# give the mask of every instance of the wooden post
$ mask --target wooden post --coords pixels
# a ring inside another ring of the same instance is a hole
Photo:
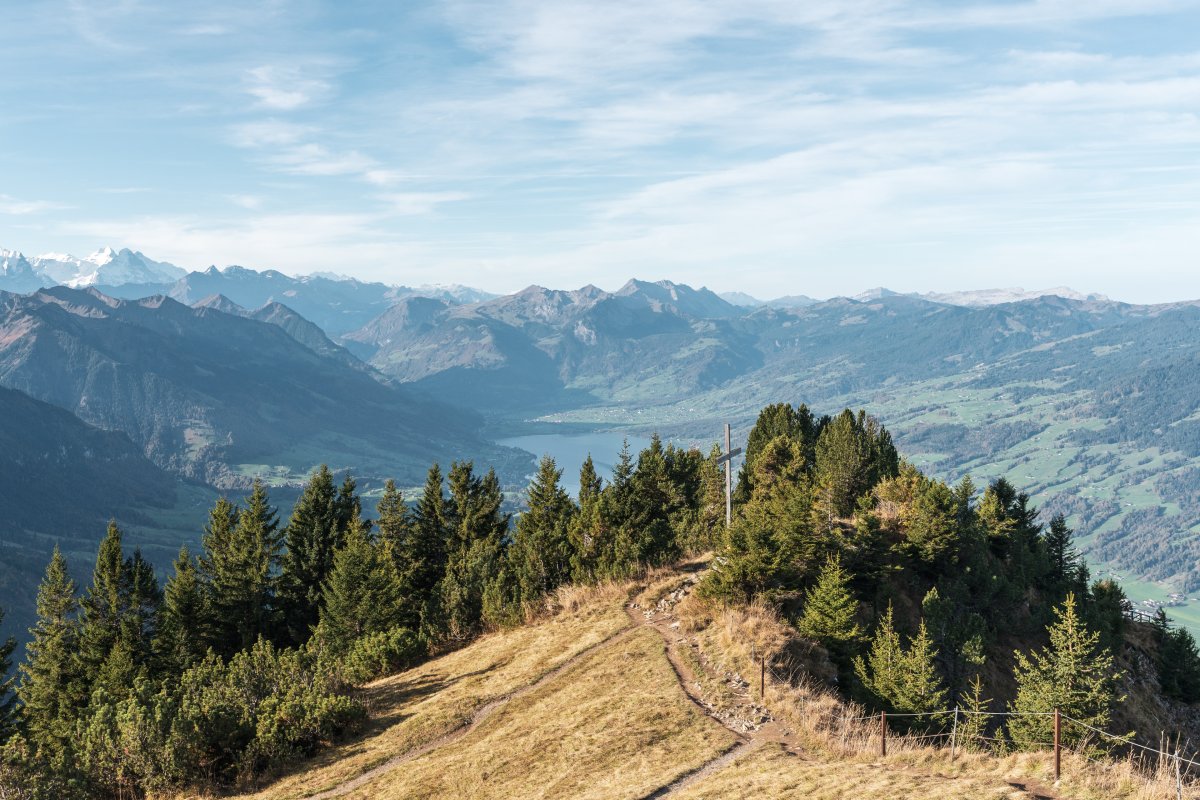
[[[1181,770],[1181,762],[1178,749],[1176,749],[1175,754],[1176,773],[1177,791],[1177,800],[1183,800],[1183,790]]]
[[[731,433],[729,424],[725,422],[724,429],[724,452],[726,456],[725,467],[726,513],[726,528],[731,527],[732,512],[731,507],[732,480],[731,463],[732,459],[731,450]]]
[[[1059,708],[1055,708],[1054,712],[1053,731],[1054,765],[1054,778],[1057,783],[1061,779],[1061,717]]]
[[[765,695],[765,654],[761,656],[760,669],[760,696],[765,707],[766,698]]]
[[[952,730],[951,749],[951,760],[954,759],[956,752],[956,735],[959,711],[957,704],[954,710],[954,717]]]
[[[886,712],[881,710],[880,720],[881,718],[881,757],[886,757],[887,753],[887,733]]]

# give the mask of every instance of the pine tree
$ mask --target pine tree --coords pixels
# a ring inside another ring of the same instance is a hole
[[[286,546],[279,586],[286,626],[291,641],[298,644],[305,642],[319,619],[319,606],[324,584],[332,570],[334,553],[344,544],[345,529],[340,526],[355,507],[357,500],[353,496],[353,481],[348,477],[341,493],[335,489],[332,474],[327,465],[322,465],[310,479],[296,503],[286,529]]]
[[[538,472],[531,482],[528,491],[528,510],[517,519],[516,530],[509,558],[523,602],[531,602],[547,594],[569,579],[571,571],[571,549],[569,531],[575,508],[569,496],[560,486],[561,473],[552,457],[546,455],[541,459]]]
[[[140,549],[135,549],[134,554],[125,563],[128,585],[126,606],[121,625],[120,641],[128,648],[131,657],[139,669],[144,667],[152,673],[156,668],[153,645],[161,619],[162,593],[153,567],[142,555]]]
[[[20,668],[21,677],[18,692],[26,734],[40,756],[51,761],[59,761],[69,752],[76,718],[86,701],[87,687],[81,674],[78,654],[80,635],[76,614],[78,609],[75,584],[69,577],[65,560],[56,545],[36,598],[38,621],[31,631],[32,639],[27,648],[27,658]]]
[[[1069,594],[1063,603],[1054,609],[1056,621],[1048,628],[1050,646],[1026,655],[1017,651],[1015,671],[1017,695],[1008,710],[1014,714],[1008,722],[1009,735],[1019,749],[1038,749],[1048,741],[1051,734],[1051,720],[1048,714],[1057,708],[1063,714],[1092,727],[1103,729],[1109,723],[1112,705],[1117,701],[1115,685],[1121,673],[1113,669],[1113,655],[1099,644],[1099,634],[1089,630],[1077,613],[1074,594]],[[1073,725],[1063,725],[1063,742],[1071,746],[1078,742],[1086,732]]]
[[[13,693],[16,677],[9,674],[12,667],[11,658],[16,646],[16,638],[10,637],[0,644],[0,747],[6,741],[15,728],[17,717],[16,697]],[[4,610],[0,607],[0,623],[4,622]]]
[[[815,584],[807,591],[801,617],[797,626],[801,635],[819,641],[839,662],[848,658],[853,647],[862,637],[862,631],[856,621],[858,603],[849,590],[849,575],[841,566],[840,559],[835,556],[828,559]]]
[[[207,594],[199,576],[195,560],[185,546],[180,551],[173,565],[174,571],[164,587],[162,609],[157,636],[154,643],[156,656],[169,674],[178,675],[203,659],[212,636],[208,628],[212,617],[207,607]]]
[[[324,588],[317,634],[328,655],[336,658],[346,653],[359,638],[396,628],[403,620],[397,577],[393,563],[379,543],[372,541],[361,520],[353,519],[346,535],[345,544],[335,553],[333,569]]]
[[[767,444],[780,437],[796,442],[802,457],[803,468],[808,472],[813,468],[816,442],[819,432],[827,420],[816,420],[805,404],[795,408],[787,403],[778,403],[767,406],[761,410],[748,436],[743,465],[738,476],[734,499],[739,504],[748,502],[754,490],[755,473],[759,456]]]

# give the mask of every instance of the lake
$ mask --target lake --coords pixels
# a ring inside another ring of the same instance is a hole
[[[559,468],[563,471],[562,486],[574,497],[578,495],[579,485],[579,471],[586,457],[590,454],[598,475],[608,481],[619,456],[623,442],[627,439],[634,460],[640,451],[649,445],[650,439],[611,432],[592,432],[588,433],[554,434],[536,434],[500,439],[497,443],[504,446],[519,448],[531,453],[538,459],[547,454],[554,458]]]

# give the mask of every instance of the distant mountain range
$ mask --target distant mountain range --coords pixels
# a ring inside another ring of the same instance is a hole
[[[157,467],[219,487],[241,487],[266,468],[270,478],[297,481],[322,460],[367,474],[417,483],[431,461],[456,457],[487,458],[503,466],[512,454],[483,442],[474,432],[480,420],[408,388],[391,385],[322,335],[320,330],[282,306],[271,305],[252,313],[215,302],[191,308],[162,295],[138,301],[119,300],[96,291],[54,287],[28,295],[0,294],[0,384],[67,410],[95,427],[124,432]]]
[[[189,272],[172,264],[152,260],[140,252],[106,247],[82,259],[66,254],[51,253],[28,258],[17,251],[0,249],[0,290],[23,294],[58,285],[80,288],[92,287],[110,296],[134,300],[162,293],[188,305],[214,295],[223,295],[242,307],[257,309],[272,302],[284,303],[335,337],[358,329],[406,296],[434,297],[455,304],[479,302],[496,296],[474,288],[457,285],[409,287],[367,282],[328,273],[293,278],[275,270],[258,271],[237,266]]]

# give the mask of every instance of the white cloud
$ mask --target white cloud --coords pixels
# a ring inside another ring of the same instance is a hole
[[[441,192],[414,192],[388,193],[379,196],[392,213],[399,215],[419,215],[429,213],[442,204],[457,202],[469,199],[472,195],[462,192],[443,191]]]
[[[4,194],[0,194],[0,213],[14,216],[29,215],[71,208],[68,205],[52,201],[38,200],[23,200]]]
[[[264,65],[247,70],[245,77],[247,92],[258,100],[260,105],[269,109],[287,111],[298,109],[326,96],[331,92],[331,84],[324,79],[306,76],[300,67],[284,65]]]

